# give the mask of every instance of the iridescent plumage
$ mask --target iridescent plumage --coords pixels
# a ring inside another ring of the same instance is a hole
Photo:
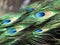
[[[8,19],[12,21],[10,22],[11,21],[7,21],[10,23],[6,24],[1,23],[4,21],[1,21],[0,31],[2,32],[0,35],[1,39],[0,37],[0,43],[4,45],[16,45],[14,44],[19,45],[38,45],[43,44],[41,45],[45,44],[52,45],[56,45],[60,44],[59,40],[60,42],[60,31],[59,33],[60,27],[60,13],[59,9],[60,5],[59,6],[60,0],[53,0],[49,1],[47,0],[41,3],[40,2],[40,1],[34,3],[28,6],[27,7],[25,10],[21,12],[16,14],[12,13],[5,14],[6,16],[1,17],[0,20],[7,20]],[[36,15],[39,15],[35,13],[39,13],[37,12],[43,12],[38,14],[40,14],[40,18],[37,18]],[[14,28],[14,30],[11,29],[8,33],[8,31],[10,28]],[[9,34],[10,31],[12,34]],[[6,30],[3,30],[4,29]],[[56,31],[57,30],[59,31]]]

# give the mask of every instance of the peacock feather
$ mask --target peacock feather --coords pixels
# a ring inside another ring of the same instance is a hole
[[[5,13],[4,16],[0,17],[0,45],[60,45],[60,4],[59,6],[60,0],[52,0],[48,1],[50,0],[46,0],[43,2],[39,1],[32,4],[26,7],[25,9],[18,13]]]

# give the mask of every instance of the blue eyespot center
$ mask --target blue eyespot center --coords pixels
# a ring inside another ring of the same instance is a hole
[[[5,20],[4,19],[3,24],[7,24],[12,21],[10,20]]]
[[[14,28],[9,28],[8,31],[9,34],[12,34],[16,32],[16,29]]]
[[[30,12],[34,11],[34,8],[28,8],[27,11]]]
[[[41,29],[37,29],[35,32],[39,33],[43,31]]]
[[[38,12],[37,14],[36,12],[36,17],[39,18],[45,16],[45,13],[43,12]]]

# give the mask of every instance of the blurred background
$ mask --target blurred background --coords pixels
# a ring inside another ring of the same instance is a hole
[[[3,11],[7,12],[5,11],[10,12],[16,12],[21,10],[22,9],[26,8],[26,6],[37,1],[40,1],[38,0],[0,0],[0,11],[3,12],[1,11],[5,12]]]
[[[30,4],[31,4],[37,1],[41,1],[39,0],[0,0],[0,15],[1,17],[4,13],[9,12],[17,12],[24,9],[25,8]],[[42,0],[42,1],[43,1],[44,0]]]

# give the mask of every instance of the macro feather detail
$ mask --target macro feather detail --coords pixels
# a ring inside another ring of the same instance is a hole
[[[0,24],[0,45],[60,45],[60,9],[59,11],[60,4],[59,6],[60,0],[49,0],[51,1],[46,0],[41,3],[42,0],[40,2],[40,0],[36,2],[27,6],[24,10],[18,13],[6,13],[5,16],[0,17],[0,21],[1,19]],[[5,21],[5,25],[4,23]]]

